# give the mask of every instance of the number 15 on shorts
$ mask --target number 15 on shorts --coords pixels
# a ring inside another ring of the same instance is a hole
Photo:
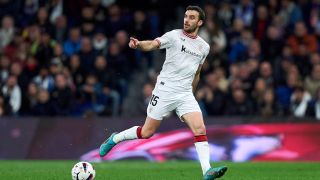
[[[159,98],[160,97],[156,96],[153,94],[151,98],[149,103],[153,106],[156,106]]]

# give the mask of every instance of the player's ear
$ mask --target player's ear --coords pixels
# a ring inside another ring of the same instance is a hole
[[[203,20],[199,20],[198,23],[198,25],[199,27],[203,25]]]

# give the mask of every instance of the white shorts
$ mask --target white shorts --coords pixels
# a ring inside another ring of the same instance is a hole
[[[192,92],[181,92],[183,93],[175,92],[170,92],[162,90],[160,90],[156,87],[152,92],[152,96],[148,105],[147,110],[147,115],[152,118],[157,120],[161,120],[165,117],[171,112],[175,110],[176,113],[181,120],[183,115],[192,112],[201,112],[199,105],[194,96]]]

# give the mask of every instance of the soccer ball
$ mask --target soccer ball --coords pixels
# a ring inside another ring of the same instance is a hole
[[[94,168],[90,163],[86,162],[79,162],[73,166],[71,173],[72,177],[73,180],[93,180],[95,177],[95,173],[96,173]]]

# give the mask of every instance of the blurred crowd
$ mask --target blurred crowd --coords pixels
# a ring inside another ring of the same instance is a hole
[[[139,68],[138,57],[148,56],[129,49],[128,45],[129,35],[138,37],[142,39],[150,39],[155,37],[158,30],[157,23],[157,15],[148,15],[144,9],[127,8],[130,4],[119,4],[112,0],[12,0],[0,0],[0,17],[1,21],[0,42],[0,115],[29,116],[79,116],[87,114],[107,115],[118,116],[121,112],[121,107],[128,91],[128,85],[132,72]]]
[[[0,0],[0,116],[80,116],[91,114],[110,116],[120,116],[123,112],[123,104],[128,95],[133,73],[143,70],[141,63],[146,58],[148,71],[156,69],[153,62],[156,58],[153,53],[144,53],[130,49],[127,44],[131,35],[140,39],[153,39],[166,31],[167,24],[179,24],[178,28],[182,28],[182,20],[176,10],[180,7],[184,8],[190,3],[199,3],[205,9],[207,20],[198,34],[210,44],[211,50],[203,67],[200,84],[195,94],[203,111],[204,115],[213,116],[219,115],[256,116],[272,117],[277,116],[314,117],[320,120],[320,0],[237,0],[175,1],[168,7],[168,0],[151,1],[143,0],[139,3],[131,1],[118,0]],[[139,89],[142,95],[135,105],[144,116],[157,73],[150,73],[143,88]]]

